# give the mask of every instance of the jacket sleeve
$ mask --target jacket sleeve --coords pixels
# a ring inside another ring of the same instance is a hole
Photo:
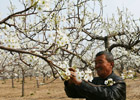
[[[117,83],[112,86],[98,86],[85,81],[82,81],[82,82],[79,87],[81,88],[81,93],[85,95],[82,95],[88,98],[92,98],[92,96],[104,98],[106,100],[125,100],[126,98],[126,86],[125,82],[121,82]]]
[[[81,92],[80,93],[81,89],[79,88],[80,87],[74,84],[68,84],[68,82],[66,80],[64,83],[65,87],[65,91],[68,97],[75,98],[85,98]]]

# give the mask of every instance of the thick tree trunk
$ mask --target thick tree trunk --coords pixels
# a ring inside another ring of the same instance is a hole
[[[12,83],[12,88],[14,88],[14,76],[12,74],[12,79],[11,77]]]
[[[40,78],[36,77],[37,88],[39,88],[39,79]]]
[[[45,76],[47,75],[43,74],[43,83],[45,83],[46,79],[45,81]]]
[[[22,83],[22,98],[24,95],[24,89],[25,77],[24,73],[23,71]]]
[[[108,51],[110,50],[108,50],[109,48],[109,41],[107,35],[104,40],[105,46],[105,50]]]

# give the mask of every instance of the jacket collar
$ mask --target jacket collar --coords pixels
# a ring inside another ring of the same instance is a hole
[[[109,78],[115,77],[113,76],[115,75],[113,71],[112,72],[109,76],[108,75],[105,79],[105,80]]]

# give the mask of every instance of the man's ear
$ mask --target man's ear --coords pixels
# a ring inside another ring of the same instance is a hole
[[[113,69],[114,65],[114,62],[110,62],[110,63]]]

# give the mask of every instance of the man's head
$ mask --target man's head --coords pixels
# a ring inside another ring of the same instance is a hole
[[[114,59],[112,53],[106,51],[102,51],[96,54],[95,63],[95,68],[97,71],[98,76],[102,78],[105,78],[112,73],[112,71],[114,64]]]

